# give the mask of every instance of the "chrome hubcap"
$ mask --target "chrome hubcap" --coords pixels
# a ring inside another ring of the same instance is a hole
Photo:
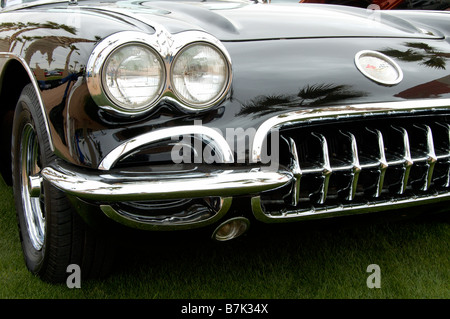
[[[42,185],[42,178],[40,174],[41,169],[40,165],[39,146],[34,128],[31,124],[26,124],[23,130],[21,144],[21,184],[22,202],[24,210],[25,220],[28,234],[32,244],[36,250],[41,250],[43,246],[45,234],[45,221]]]

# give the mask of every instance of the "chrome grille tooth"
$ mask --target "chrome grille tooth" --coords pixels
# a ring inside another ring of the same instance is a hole
[[[291,193],[291,205],[296,207],[299,201],[300,191],[300,182],[302,174],[297,148],[295,141],[290,137],[287,139],[283,137],[283,139],[287,142],[289,146],[289,150],[291,157],[291,162],[289,166],[290,171],[293,175],[293,183]]]
[[[428,190],[431,184],[434,168],[437,161],[437,158],[435,150],[433,137],[431,127],[427,125],[420,126],[414,125],[425,132],[426,136],[426,157],[427,155],[426,163],[427,169],[424,180],[424,183],[420,189],[424,191]]]
[[[378,159],[379,165],[379,175],[377,181],[376,189],[374,194],[373,195],[374,198],[378,198],[381,194],[384,184],[384,180],[386,172],[387,169],[389,165],[386,158],[385,148],[384,143],[384,139],[382,133],[378,129],[372,130],[368,128],[365,129],[368,131],[376,135],[378,143],[378,147],[379,155]]]
[[[449,165],[447,177],[447,180],[444,186],[445,187],[447,188],[450,187],[450,147],[449,148],[448,159]],[[449,145],[450,146],[450,124],[447,124],[448,137]]]
[[[324,204],[327,196],[330,178],[332,173],[332,168],[331,168],[329,152],[328,144],[327,140],[324,135],[313,132],[311,133],[314,137],[318,138],[321,144],[322,156],[322,161],[321,165],[322,173],[322,177],[323,181],[319,192],[320,196],[318,200],[318,204]]]
[[[429,125],[426,126],[427,130],[427,135],[428,161],[428,165],[429,165],[427,173],[426,189],[424,190],[428,190],[432,182],[433,174],[435,165],[437,161],[437,158],[434,145],[434,141],[432,131]]]
[[[413,164],[413,161],[411,155],[411,151],[408,132],[405,128],[401,127],[392,126],[393,128],[402,134],[403,154],[402,153],[403,159],[403,172],[400,183],[400,189],[398,190],[398,194],[404,194],[405,191],[407,186],[411,168]]]
[[[438,160],[443,160],[444,163],[447,164],[447,172],[445,180],[442,186],[446,188],[450,187],[450,124],[437,122],[436,124],[446,129],[447,137],[447,142],[446,140],[447,146],[447,153],[442,155],[443,156],[436,156]]]
[[[358,183],[359,175],[361,171],[361,167],[359,159],[358,152],[357,142],[355,137],[352,133],[348,132],[345,132],[341,131],[341,135],[342,134],[348,138],[351,146],[351,162],[352,160],[351,166],[352,164],[351,173],[351,179],[350,183],[349,192],[346,198],[346,200],[350,201],[354,199],[355,196]]]

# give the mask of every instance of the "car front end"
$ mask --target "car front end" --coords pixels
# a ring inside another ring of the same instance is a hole
[[[240,3],[233,8],[191,9],[190,14],[205,22],[210,14],[221,17],[227,25],[214,24],[222,41],[200,29],[175,33],[162,25],[167,13],[148,23],[155,31],[151,34],[135,31],[118,32],[107,37],[97,44],[87,63],[85,81],[77,90],[87,89],[98,110],[103,127],[92,129],[77,116],[79,106],[69,105],[67,117],[73,124],[66,127],[69,151],[81,167],[59,160],[42,171],[42,177],[73,197],[96,203],[105,215],[125,225],[141,229],[158,230],[196,228],[240,216],[270,223],[325,217],[408,207],[448,200],[449,175],[448,78],[446,67],[449,55],[448,42],[442,31],[422,25],[418,27],[385,12],[373,18],[370,13],[357,11],[343,14],[342,8],[325,11],[317,7],[300,7],[288,16],[315,14],[335,16],[324,26],[302,21],[309,29],[298,31],[289,19],[289,31],[286,22],[274,29],[270,22],[254,26],[264,28],[258,31],[238,30],[236,20],[240,12],[267,15],[278,14],[262,5],[250,6]],[[359,61],[393,66],[394,77],[391,82],[371,77],[358,67]],[[351,31],[339,24],[342,18],[350,15],[360,26],[359,31]],[[427,91],[427,83],[442,83],[444,90],[437,99],[435,93]],[[233,208],[234,199],[247,201],[251,212]],[[139,87],[146,88],[145,84],[130,82],[145,80],[148,84],[148,97],[137,93]],[[146,66],[145,74],[133,74],[136,63]],[[118,14],[139,18],[121,8],[109,9]],[[166,11],[175,16],[186,14],[182,7],[174,11],[171,7]],[[157,2],[148,6],[155,11],[163,4]],[[119,77],[112,75],[117,67],[122,67]],[[287,15],[280,5],[278,15]],[[107,121],[123,127],[111,128]],[[180,28],[175,22],[171,29]],[[207,81],[214,78],[214,85]]]
[[[449,12],[401,12],[373,11],[337,6],[297,4],[257,4],[247,1],[170,2],[152,1],[141,3],[126,1],[98,3],[86,1],[78,4],[53,4],[27,7],[12,13],[14,20],[26,16],[29,22],[16,27],[27,35],[18,46],[11,36],[3,38],[3,61],[13,58],[26,68],[37,96],[37,108],[43,119],[42,133],[49,141],[49,152],[56,155],[38,170],[32,168],[22,181],[28,202],[41,199],[50,185],[68,197],[72,205],[88,224],[104,226],[103,220],[113,221],[132,229],[162,231],[213,228],[212,237],[222,242],[243,235],[251,223],[281,223],[431,205],[446,206],[450,198],[450,78],[448,71],[450,59]],[[54,13],[53,23],[37,23],[42,11]],[[55,56],[61,64],[56,73],[41,70],[43,65],[57,64]],[[69,29],[64,22],[72,18],[78,27]],[[56,74],[56,80],[44,74]]]

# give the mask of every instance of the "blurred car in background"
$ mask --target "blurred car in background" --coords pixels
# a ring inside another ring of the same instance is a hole
[[[370,6],[375,6],[372,8],[378,8],[382,10],[397,9],[411,9],[434,10],[446,10],[450,9],[450,0],[300,0],[299,3],[319,3],[328,4],[345,5],[366,8]]]

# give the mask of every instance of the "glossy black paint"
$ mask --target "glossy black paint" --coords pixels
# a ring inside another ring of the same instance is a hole
[[[450,74],[449,13],[396,13],[390,12],[377,15],[357,8],[329,7],[322,5],[268,6],[239,2],[235,4],[212,2],[193,6],[176,2],[151,1],[141,6],[137,2],[103,3],[94,7],[83,7],[96,2],[82,2],[77,6],[60,3],[0,13],[0,52],[3,52],[0,65],[4,71],[11,61],[5,53],[13,53],[29,65],[39,85],[43,102],[50,122],[51,133],[58,156],[70,162],[95,169],[104,156],[123,141],[158,128],[188,124],[200,119],[204,125],[224,130],[229,127],[256,128],[265,120],[275,115],[306,107],[327,105],[332,106],[373,102],[401,101],[407,99],[450,98]],[[158,23],[174,33],[184,30],[206,30],[222,40],[231,55],[233,66],[233,78],[231,94],[221,105],[210,110],[199,112],[189,112],[167,102],[162,103],[146,114],[135,118],[116,115],[100,109],[90,97],[84,76],[85,67],[92,49],[100,40],[113,33],[125,30],[139,30],[152,33],[151,23]],[[399,84],[391,87],[378,84],[364,77],[354,66],[354,55],[361,50],[376,50],[394,58],[404,71],[404,80]],[[414,20],[420,23],[416,28]]]

